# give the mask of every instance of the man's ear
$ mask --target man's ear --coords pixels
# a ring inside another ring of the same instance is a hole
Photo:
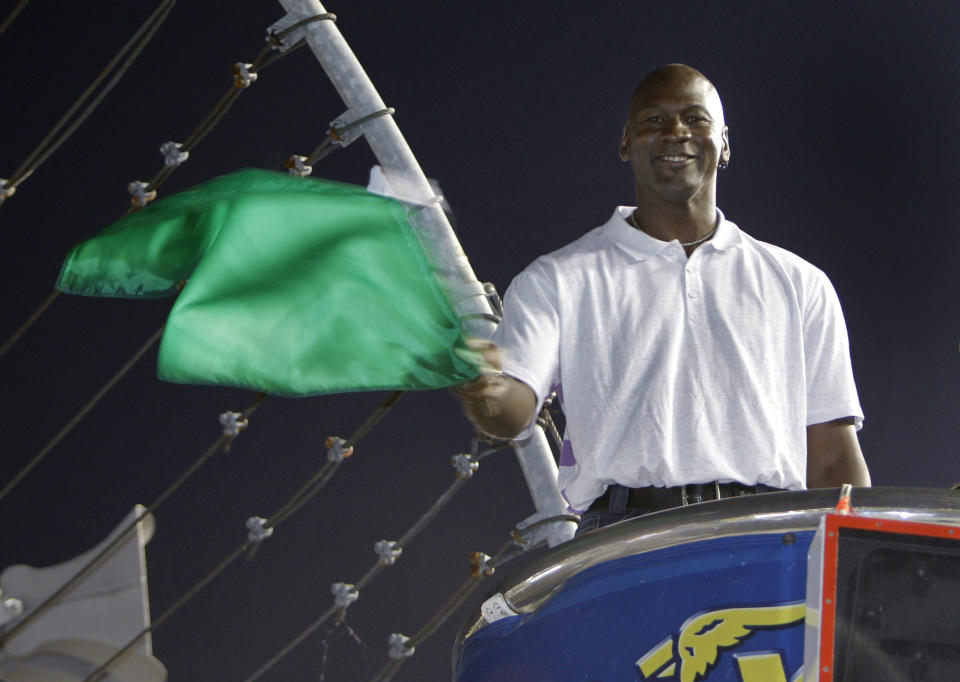
[[[618,151],[620,159],[625,162],[629,160],[629,126],[624,126],[623,135]]]
[[[720,160],[725,164],[729,163],[731,156],[731,148],[729,140],[729,130],[727,126],[724,126],[722,133],[723,146],[720,155]]]

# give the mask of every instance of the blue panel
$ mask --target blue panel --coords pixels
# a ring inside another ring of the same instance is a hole
[[[457,656],[457,682],[615,682],[653,680],[755,682],[741,678],[736,658],[771,652],[780,656],[785,680],[790,680],[803,664],[803,621],[806,581],[806,557],[813,531],[793,533],[796,541],[785,543],[783,533],[718,538],[655,551],[604,563],[574,576],[534,614],[503,619],[480,630],[465,642]],[[643,657],[646,674],[636,664]]]

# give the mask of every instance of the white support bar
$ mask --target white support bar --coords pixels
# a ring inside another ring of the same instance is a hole
[[[336,25],[334,21],[316,21],[303,26],[305,39],[354,119],[385,109],[386,105]],[[458,291],[478,280],[441,207],[438,203],[428,203],[411,212],[411,222],[446,293]],[[360,128],[379,163],[386,173],[402,176],[418,195],[427,198],[433,196],[433,190],[392,116],[378,116],[361,124]],[[556,466],[541,427],[537,427],[532,438],[514,446],[538,514],[557,515],[566,513],[566,506],[557,488]],[[493,321],[482,316],[494,313],[486,296],[476,295],[454,304],[467,334],[487,339],[493,331]],[[289,16],[298,21],[327,12],[319,0],[278,0]],[[560,522],[558,532],[549,544],[557,544],[572,535],[569,522]]]
[[[336,25],[334,21],[316,21],[303,27],[305,39],[354,119],[385,109],[385,104]],[[430,204],[412,212],[411,221],[445,290],[477,279],[441,207],[436,204]],[[380,165],[387,172],[402,175],[424,199],[433,195],[433,190],[392,116],[380,116],[363,123],[360,127]],[[279,0],[284,9],[298,21],[327,12],[318,0]],[[456,307],[460,316],[493,312],[485,298],[479,297],[461,303]],[[485,338],[492,332],[492,322],[478,317],[464,319],[464,329],[468,334]]]
[[[542,427],[538,424],[534,428],[530,437],[523,441],[514,441],[513,446],[536,509],[536,514],[525,521],[526,526],[543,519],[569,514],[567,504],[559,490],[557,480],[557,466]],[[569,521],[554,521],[539,529],[536,538],[544,537],[551,548],[572,538],[577,525]]]

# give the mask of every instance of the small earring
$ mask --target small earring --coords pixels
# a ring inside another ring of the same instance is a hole
[[[718,169],[723,170],[727,168],[728,166],[728,161],[724,160],[720,161],[718,165]]]

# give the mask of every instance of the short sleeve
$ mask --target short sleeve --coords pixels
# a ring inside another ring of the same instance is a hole
[[[804,357],[807,388],[807,426],[845,417],[854,417],[858,431],[862,426],[863,416],[854,380],[847,332],[839,300],[832,284],[822,272],[817,271],[807,292],[806,290],[803,324]]]
[[[515,278],[505,294],[503,303],[504,311],[502,320],[491,340],[501,349],[504,373],[517,379],[530,386],[537,398],[537,414],[554,384],[559,383],[559,333],[560,327],[554,287],[550,286],[543,273],[536,272],[533,265]],[[529,433],[530,427],[517,438],[525,438]]]

